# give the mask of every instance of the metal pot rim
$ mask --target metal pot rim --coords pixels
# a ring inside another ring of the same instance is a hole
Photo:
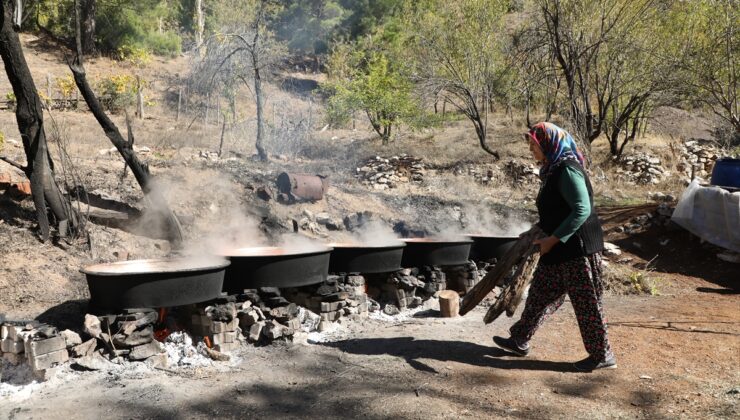
[[[498,239],[519,239],[519,236],[488,235],[486,234],[466,234],[464,235],[471,238]]]
[[[194,272],[222,269],[230,265],[230,261],[221,257],[210,257],[205,261],[198,258],[186,258],[184,257],[176,258],[143,259],[137,260],[119,261],[110,263],[102,263],[90,265],[81,269],[80,272],[88,275],[105,276],[137,275],[152,274]]]
[[[218,253],[226,258],[244,258],[267,257],[282,257],[307,256],[328,253],[334,248],[326,246],[318,246],[307,251],[302,251],[290,250],[280,247],[262,246],[264,247],[249,247],[235,248],[227,250],[223,250]]]
[[[400,240],[398,242],[392,243],[382,244],[352,243],[347,242],[343,243],[330,243],[327,245],[334,249],[387,249],[402,248],[406,246],[406,243]]]
[[[445,240],[430,238],[402,238],[401,240],[407,244],[411,243],[416,244],[424,244],[447,245],[458,245],[474,243],[472,239],[449,240]]]

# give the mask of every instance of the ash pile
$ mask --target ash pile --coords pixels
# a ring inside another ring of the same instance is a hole
[[[356,168],[356,174],[363,184],[371,187],[377,190],[384,190],[390,188],[395,188],[402,183],[422,183],[425,169],[422,159],[413,157],[406,154],[384,158],[379,156],[366,160],[361,167]]]
[[[625,156],[619,161],[619,167],[616,171],[620,179],[639,185],[656,184],[660,182],[671,173],[665,169],[660,158],[646,153],[638,153]]]

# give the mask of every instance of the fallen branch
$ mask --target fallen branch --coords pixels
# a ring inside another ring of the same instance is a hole
[[[1,160],[25,172],[27,169],[27,167],[6,157],[7,156],[0,156],[0,160]]]

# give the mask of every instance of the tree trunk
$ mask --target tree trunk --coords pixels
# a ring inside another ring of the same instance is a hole
[[[96,0],[81,0],[81,45],[83,53],[87,55],[92,55],[97,53],[95,42],[96,20]]]
[[[49,239],[51,225],[47,212],[48,205],[59,229],[59,235],[63,237],[71,232],[75,232],[78,226],[78,218],[76,213],[65,199],[54,177],[53,163],[48,150],[43,123],[43,111],[42,104],[29,69],[26,62],[18,36],[13,27],[13,2],[9,0],[2,0],[0,4],[2,24],[0,30],[0,51],[7,75],[16,98],[16,119],[22,139],[27,160],[27,165],[24,170],[31,182],[32,193],[39,225],[41,238],[44,242]]]
[[[254,86],[256,99],[257,119],[257,129],[256,148],[260,161],[267,161],[268,157],[263,145],[264,135],[263,97],[262,86],[259,69],[255,65],[254,74]]]
[[[195,33],[196,43],[196,47],[200,53],[202,52],[203,38],[205,26],[205,22],[203,10],[203,0],[195,0],[196,29]]]
[[[129,141],[125,140],[118,129],[105,113],[97,98],[86,80],[85,70],[81,63],[77,62],[69,64],[77,86],[88,106],[107,136],[119,152],[132,172],[145,195],[151,202],[150,210],[156,211],[165,222],[166,236],[176,249],[182,245],[182,233],[180,224],[159,190],[155,189],[147,166],[141,162],[133,149],[133,135],[129,126]]]

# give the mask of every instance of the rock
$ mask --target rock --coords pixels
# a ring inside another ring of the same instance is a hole
[[[131,360],[143,360],[148,358],[162,351],[159,342],[153,340],[148,343],[134,347],[133,347],[127,357]]]
[[[169,360],[168,359],[168,355],[165,351],[154,355],[146,359],[145,363],[149,366],[153,368],[167,368]]]
[[[92,354],[95,350],[97,345],[97,341],[95,338],[91,338],[91,339],[85,342],[73,347],[70,352],[71,352],[72,356],[78,358],[87,356]]]
[[[401,312],[400,311],[397,306],[396,306],[392,304],[386,304],[384,308],[383,307],[383,312],[387,315],[392,316],[397,315]]]
[[[101,338],[102,330],[100,320],[95,315],[86,314],[84,322],[84,331],[91,336],[97,338]]]
[[[94,353],[76,360],[73,362],[72,366],[82,368],[88,370],[105,370],[109,368],[112,363],[104,357],[98,353]]]
[[[253,342],[257,342],[259,339],[261,335],[262,330],[266,324],[262,321],[261,321],[254,324],[250,327],[249,334],[249,339]]]
[[[606,242],[604,242],[604,252],[603,252],[605,256],[618,256],[622,254],[622,252],[620,248],[616,245],[612,243]]]
[[[70,330],[64,330],[59,333],[65,341],[67,349],[81,344],[82,342],[81,337],[77,333]]]

